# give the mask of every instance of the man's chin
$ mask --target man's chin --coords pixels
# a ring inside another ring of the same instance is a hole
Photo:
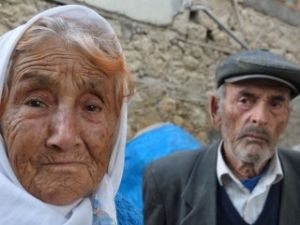
[[[257,163],[261,162],[261,157],[256,154],[257,155],[251,154],[242,154],[244,155],[239,155],[238,158],[241,162],[246,163],[253,164],[257,164]]]
[[[237,148],[237,153],[236,151],[239,160],[246,163],[258,164],[259,163],[270,158],[269,156],[270,155],[265,153],[269,152],[268,153],[271,151],[266,146],[262,146],[261,143],[253,142],[248,142],[247,144]]]

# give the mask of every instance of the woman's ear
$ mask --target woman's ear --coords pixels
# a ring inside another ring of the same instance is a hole
[[[210,116],[211,122],[214,127],[215,128],[219,129],[221,125],[222,122],[220,112],[219,103],[217,97],[213,95],[213,96],[210,97]]]

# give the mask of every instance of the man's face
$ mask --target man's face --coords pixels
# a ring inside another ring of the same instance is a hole
[[[61,205],[67,204],[86,196],[96,189],[107,169],[111,152],[114,133],[116,127],[118,116],[115,108],[116,104],[115,100],[113,79],[105,76],[80,53],[72,49],[68,49],[54,41],[49,41],[43,44],[39,44],[32,49],[22,53],[16,58],[13,67],[11,88],[1,120],[1,128],[7,148],[9,160],[18,179],[27,191],[44,202]]]
[[[265,162],[273,156],[279,137],[286,127],[289,116],[289,92],[288,88],[263,82],[246,81],[233,84],[226,84],[226,92],[224,101],[220,107],[220,128],[224,141],[225,155],[233,158],[237,161],[245,163],[252,163],[256,164]]]

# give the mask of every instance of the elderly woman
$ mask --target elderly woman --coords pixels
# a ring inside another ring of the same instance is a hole
[[[111,27],[105,19],[89,8],[74,5],[49,9],[35,16],[25,24],[3,35],[0,40],[0,89],[2,94],[0,111],[1,119],[0,184],[0,224],[11,225],[63,225],[118,224],[114,200],[122,175],[124,160],[124,150],[126,137],[127,111],[126,97],[131,94],[132,86],[129,73],[126,69],[121,47]]]

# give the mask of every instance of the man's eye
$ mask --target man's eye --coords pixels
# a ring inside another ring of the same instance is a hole
[[[252,98],[246,97],[242,97],[240,98],[239,98],[237,103],[238,105],[239,106],[243,109],[248,109],[253,105],[254,101]]]
[[[283,103],[280,101],[273,101],[275,102],[271,102],[271,107],[274,108],[282,108],[283,107]]]
[[[27,105],[31,107],[45,107],[45,105],[42,101],[35,99],[31,99],[27,101],[26,104]]]

